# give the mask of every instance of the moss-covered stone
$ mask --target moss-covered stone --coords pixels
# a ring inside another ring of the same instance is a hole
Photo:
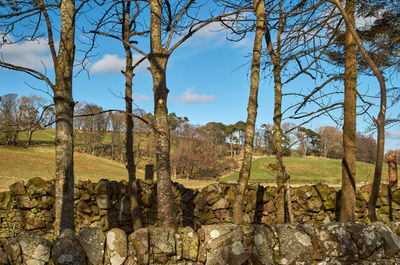
[[[26,194],[25,186],[23,181],[18,181],[20,182],[17,182],[9,186],[10,190],[11,191],[13,195],[22,195]]]
[[[190,227],[183,227],[185,228],[180,228],[179,227],[178,232],[181,236],[182,240],[182,255],[185,260],[195,261],[197,260],[199,245],[199,241],[198,234]]]
[[[11,193],[10,191],[6,191],[4,192],[0,192],[0,209],[7,210],[9,207],[11,199]]]
[[[398,188],[392,192],[392,200],[398,204],[400,204],[400,189]]]
[[[27,185],[26,184],[27,193],[32,197],[37,197],[41,196],[46,195],[47,191],[49,188],[48,182],[39,177],[34,177],[36,178],[29,179]]]

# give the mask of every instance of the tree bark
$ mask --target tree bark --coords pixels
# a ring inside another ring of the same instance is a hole
[[[398,187],[398,183],[397,166],[397,157],[395,152],[391,152],[387,154],[388,162],[388,168],[389,184],[391,188],[393,188]]]
[[[342,192],[341,203],[340,220],[343,222],[354,222],[355,197],[356,187],[355,181],[356,169],[356,110],[357,88],[357,74],[356,43],[349,29],[349,23],[354,24],[354,4],[354,0],[346,0],[346,12],[349,14],[351,21],[346,23],[345,48],[345,72],[344,83],[345,87],[344,104],[344,115],[343,138],[343,148],[342,173]]]
[[[243,211],[242,207],[245,190],[250,176],[253,148],[255,123],[257,114],[259,81],[260,71],[260,63],[262,44],[262,40],[266,16],[264,0],[254,0],[253,6],[256,17],[257,17],[255,39],[253,49],[253,54],[251,70],[250,85],[250,93],[247,111],[247,119],[244,146],[244,156],[241,168],[239,174],[239,178],[235,193],[235,198],[233,206],[233,222],[240,225],[243,221]]]
[[[276,162],[277,174],[276,178],[277,190],[277,213],[276,211],[277,219],[277,223],[284,223],[288,221],[286,217],[289,217],[289,222],[293,224],[294,220],[292,212],[291,203],[290,182],[290,178],[285,168],[283,161],[283,156],[282,143],[283,133],[281,124],[282,118],[282,89],[281,72],[282,68],[281,63],[281,38],[284,26],[282,9],[282,5],[280,5],[281,13],[280,13],[278,29],[276,50],[274,49],[269,30],[265,28],[265,37],[269,54],[273,65],[274,89],[274,111],[273,122],[274,120],[272,139]]]
[[[162,47],[161,29],[162,1],[158,0],[150,0],[151,15],[150,28],[150,39],[151,51],[149,55],[150,69],[153,79],[154,109],[154,128],[156,136],[156,164],[157,186],[158,209],[160,216],[160,224],[165,227],[176,229],[176,215],[173,203],[173,198],[171,178],[170,159],[170,133],[168,119],[167,98],[169,91],[166,85],[166,68],[169,56],[168,52]]]
[[[375,63],[369,55],[364,46],[361,39],[357,33],[354,21],[354,10],[351,16],[342,6],[339,0],[329,0],[334,3],[340,11],[346,22],[346,25],[348,25],[348,29],[351,33],[360,50],[363,57],[367,62],[377,79],[379,83],[380,87],[380,110],[378,116],[378,118],[373,121],[376,123],[378,129],[377,142],[377,154],[375,164],[374,178],[372,188],[371,194],[370,198],[368,202],[368,207],[369,217],[372,222],[377,221],[376,210],[376,203],[379,195],[384,153],[385,136],[384,135],[385,130],[384,128],[385,124],[386,108],[387,99],[386,96],[386,87],[384,78],[381,72]]]
[[[281,111],[282,99],[282,89],[280,64],[275,65],[274,61],[274,68],[273,72],[274,76],[274,100],[273,133],[273,143],[275,152],[277,175],[276,174],[277,194],[277,201],[276,199],[277,207],[277,213],[276,211],[277,219],[277,223],[281,223],[281,224],[286,222],[285,191],[286,173],[284,167],[281,162],[282,162],[282,139],[283,135],[281,125],[281,121],[282,115]]]
[[[125,58],[125,70],[124,74],[125,78],[125,108],[126,106],[125,121],[126,125],[125,132],[126,166],[128,173],[129,180],[128,189],[128,193],[130,204],[130,208],[133,232],[143,227],[142,226],[140,216],[140,211],[137,197],[136,174],[136,168],[133,149],[133,120],[132,113],[133,109],[132,105],[133,101],[132,96],[132,87],[134,74],[133,71],[133,62],[131,48],[125,43],[129,43],[130,36],[130,2],[125,4],[123,1],[125,12],[123,12],[124,18],[124,22],[122,25],[122,29],[123,39],[127,42],[124,42]]]
[[[74,182],[73,159],[74,146],[73,141],[73,123],[74,103],[72,95],[72,83],[73,67],[75,48],[74,44],[75,26],[75,1],[71,0],[63,0],[60,5],[61,23],[60,41],[57,62],[55,66],[56,82],[54,89],[54,98],[56,113],[56,136],[55,141],[56,157],[55,218],[55,234],[57,235],[63,230],[68,228],[74,230]]]

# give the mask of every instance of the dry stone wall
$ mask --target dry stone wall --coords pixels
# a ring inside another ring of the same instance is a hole
[[[18,182],[11,185],[9,191],[0,192],[0,240],[18,236],[21,232],[32,231],[50,240],[53,238],[54,207],[54,181],[46,181],[40,178],[33,178],[26,183]],[[97,184],[89,181],[81,181],[75,184],[75,220],[77,233],[88,227],[98,227],[104,232],[117,227],[128,234],[132,232],[126,188],[128,183],[102,179]],[[234,184],[213,184],[199,190],[186,188],[180,184],[174,183],[173,190],[177,212],[179,226],[183,227],[190,226],[196,231],[202,226],[225,223],[230,223],[232,219],[232,207],[234,195]],[[293,209],[296,224],[312,224],[318,227],[337,221],[340,193],[336,189],[323,184],[292,188],[292,199]],[[271,225],[275,223],[275,205],[276,188],[252,184],[248,187],[244,200],[244,219],[247,224],[260,224]],[[158,226],[158,220],[156,187],[155,183],[149,180],[137,180],[138,194],[142,221],[145,226]],[[388,185],[381,185],[381,192],[377,205],[378,219],[385,223],[400,220],[400,187],[389,192]],[[362,186],[357,192],[356,213],[357,222],[367,223],[367,203],[372,185]]]
[[[300,225],[247,225],[239,226],[232,224],[206,225],[199,228],[197,232],[190,227],[182,227],[175,231],[157,227],[152,227],[140,229],[128,235],[123,230],[116,228],[104,232],[99,228],[83,228],[79,234],[67,229],[52,243],[33,232],[24,232],[15,238],[3,242],[0,251],[0,264],[28,264],[43,265],[47,264],[94,265],[176,264],[207,265],[256,265],[263,264],[272,265],[276,264],[285,265],[316,264],[320,265],[335,264],[400,264],[400,237],[395,233],[399,231],[399,223],[392,223],[388,225],[381,223],[368,224],[352,223],[332,223],[318,227],[308,224]]]

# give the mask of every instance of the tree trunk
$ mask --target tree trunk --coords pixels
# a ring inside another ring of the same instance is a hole
[[[32,140],[33,130],[29,130],[28,133],[28,145],[31,145],[32,144]]]
[[[176,229],[176,215],[173,203],[170,163],[170,133],[168,121],[167,98],[169,90],[166,85],[166,68],[169,55],[164,49],[162,45],[161,34],[161,26],[162,2],[158,0],[150,0],[151,13],[150,30],[150,36],[151,52],[149,56],[150,65],[150,69],[153,79],[154,107],[154,128],[156,136],[156,164],[157,186],[158,209],[160,216],[160,224],[165,227]]]
[[[345,50],[345,72],[344,83],[345,87],[344,104],[344,115],[343,138],[343,149],[342,172],[342,193],[341,202],[340,221],[345,222],[354,222],[355,197],[356,187],[355,181],[356,169],[356,110],[357,88],[357,76],[356,43],[349,29],[348,23],[346,23]],[[351,22],[354,26],[354,0],[346,0],[346,11],[349,15],[351,19]]]
[[[396,153],[392,152],[391,152],[387,155],[388,161],[388,168],[389,184],[391,188],[393,188],[398,187],[398,183],[397,166],[397,158]]]
[[[292,224],[294,220],[291,208],[290,178],[285,168],[283,161],[282,139],[283,135],[281,123],[282,119],[282,91],[281,72],[282,68],[281,63],[281,40],[284,24],[282,10],[282,5],[280,5],[281,12],[279,19],[279,25],[277,35],[277,44],[276,50],[274,49],[269,30],[265,28],[265,37],[269,54],[273,65],[274,87],[274,111],[273,122],[274,120],[272,139],[276,162],[277,174],[276,178],[277,190],[276,209],[277,207],[277,223],[283,223],[287,222],[287,216]]]
[[[140,211],[137,197],[136,174],[136,168],[133,149],[133,120],[132,113],[133,109],[132,105],[133,101],[132,96],[132,86],[134,74],[132,54],[130,46],[126,44],[130,38],[130,2],[126,3],[122,3],[124,10],[123,14],[124,16],[124,20],[122,26],[122,31],[123,39],[127,42],[124,42],[125,58],[125,70],[124,74],[125,78],[125,108],[126,106],[125,121],[126,125],[125,132],[126,166],[128,173],[129,180],[128,189],[128,193],[130,204],[130,208],[132,223],[132,228],[134,232],[142,227],[140,216]]]
[[[134,159],[133,144],[133,130],[132,103],[132,80],[134,76],[132,66],[132,55],[130,47],[126,45],[124,45],[126,55],[125,80],[125,105],[126,109],[125,118],[126,125],[125,132],[126,163],[126,167],[128,171],[129,182],[128,187],[128,193],[130,204],[130,209],[131,215],[133,232],[143,227],[140,218],[140,211],[138,202],[137,197],[136,174],[136,167]]]
[[[385,138],[384,134],[385,130],[384,128],[385,124],[386,106],[387,101],[386,94],[386,87],[384,78],[381,72],[366,50],[356,30],[354,20],[354,4],[352,0],[353,10],[350,15],[346,5],[346,10],[344,10],[339,0],[329,0],[337,6],[345,20],[347,26],[359,48],[363,57],[367,62],[377,79],[379,83],[380,87],[380,110],[378,116],[378,118],[373,121],[376,123],[378,129],[377,142],[377,155],[375,163],[375,168],[374,177],[371,194],[368,204],[369,217],[371,221],[377,221],[376,212],[376,204],[379,194],[382,170],[383,164],[384,150]]]
[[[55,144],[56,160],[55,215],[55,234],[57,235],[63,230],[68,228],[74,230],[74,183],[73,160],[73,125],[74,103],[72,95],[72,82],[73,68],[75,48],[74,44],[75,22],[75,0],[63,0],[60,5],[61,21],[61,26],[60,41],[57,62],[55,66],[56,82],[54,89],[54,100],[56,112],[56,133]]]
[[[276,201],[277,205],[277,213],[276,211],[277,219],[277,223],[281,223],[281,224],[286,222],[285,199],[285,174],[283,165],[281,164],[282,160],[282,139],[283,135],[281,127],[281,119],[282,115],[281,111],[282,99],[282,86],[280,72],[280,64],[274,61],[274,90],[275,94],[274,111],[273,122],[274,120],[273,129],[273,143],[275,151],[277,175],[276,174],[277,193],[277,197]]]
[[[260,63],[264,26],[266,17],[264,0],[254,0],[254,11],[257,18],[256,29],[253,51],[253,56],[251,69],[250,86],[250,93],[247,111],[248,113],[246,127],[244,149],[244,156],[241,168],[239,174],[239,178],[235,193],[235,198],[233,206],[233,222],[240,225],[243,221],[243,211],[242,207],[245,190],[250,176],[253,149],[254,135],[254,131],[258,104],[257,104],[259,84],[260,67]]]

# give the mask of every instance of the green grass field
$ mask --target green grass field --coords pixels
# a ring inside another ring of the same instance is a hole
[[[341,184],[341,160],[313,157],[284,157],[284,162],[290,175],[292,184],[305,184],[321,182],[321,183],[334,184]],[[254,160],[253,162],[250,180],[252,182],[271,183],[275,183],[275,174],[270,165],[275,163],[275,157],[266,157]],[[374,165],[362,162],[357,162],[356,182],[362,184],[372,181],[374,172]],[[221,179],[221,181],[227,182],[232,181],[237,179],[239,174],[237,172]],[[382,178],[385,182],[387,178],[387,165],[385,163]]]
[[[26,145],[17,147],[12,147],[0,146],[0,180],[1,178],[0,190],[6,190],[10,184],[20,180],[26,181],[30,178],[35,177],[40,177],[44,179],[54,179],[55,165],[54,140],[55,130],[50,130],[38,131],[33,134],[33,142],[34,146],[27,147]],[[291,184],[310,184],[319,182],[338,186],[341,182],[341,160],[337,160],[314,157],[285,157],[284,161],[291,178]],[[75,152],[74,165],[75,176],[76,180],[90,180],[96,183],[100,178],[105,178],[113,180],[127,180],[127,172],[123,164],[108,159]],[[275,162],[274,157],[264,157],[253,161],[250,182],[258,182],[266,184],[275,184],[275,173],[272,167]],[[363,184],[372,181],[374,170],[374,165],[361,162],[357,162],[357,171],[356,180],[358,184]],[[177,181],[188,187],[202,187],[214,181],[207,181],[183,180],[178,179],[173,181]],[[224,177],[220,180],[224,182],[229,182],[238,178],[238,172]],[[27,142],[27,135],[23,133],[19,137],[19,141],[26,144]],[[387,165],[385,164],[383,170],[383,181],[387,180]],[[137,169],[137,174],[138,178],[143,178],[145,172],[141,169]]]
[[[41,130],[33,133],[32,146],[27,146],[28,140],[28,136],[25,132],[20,134],[18,140],[19,146],[0,146],[0,191],[8,190],[9,185],[21,180],[26,182],[31,178],[36,177],[40,177],[46,180],[55,178],[55,157],[54,142],[55,130],[51,129],[49,130]],[[128,175],[124,164],[104,158],[98,157],[92,155],[74,152],[74,166],[75,180],[89,180],[96,182],[102,178],[106,178],[112,180],[128,180]],[[216,181],[195,181],[178,179],[174,180],[188,187],[202,187]],[[144,178],[144,171],[141,169],[137,169],[137,178]]]

